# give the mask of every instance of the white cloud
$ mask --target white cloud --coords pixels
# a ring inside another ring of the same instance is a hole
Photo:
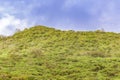
[[[26,27],[28,27],[28,23],[27,20],[21,20],[14,17],[13,15],[5,14],[0,20],[0,34],[5,35],[12,35],[15,30],[17,29],[21,29],[22,30]]]

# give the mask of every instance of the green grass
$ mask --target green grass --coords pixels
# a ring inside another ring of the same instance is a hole
[[[2,36],[0,40],[0,80],[119,80],[120,78],[120,34],[118,33],[98,31],[91,31],[85,32],[79,31],[75,31],[69,30],[71,31],[65,31],[55,30],[54,28],[50,28],[43,26],[36,26],[29,29],[26,29],[23,31],[15,33],[13,36],[5,37]]]

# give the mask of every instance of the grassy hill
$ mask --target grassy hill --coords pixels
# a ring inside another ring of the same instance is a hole
[[[120,34],[115,33],[111,32],[95,31],[81,32],[83,31],[73,31],[71,30],[67,31],[55,30],[54,28],[50,28],[43,26],[36,26],[29,29],[26,29],[23,31],[15,33],[13,36],[5,37],[1,36],[0,41],[0,80],[120,80]]]

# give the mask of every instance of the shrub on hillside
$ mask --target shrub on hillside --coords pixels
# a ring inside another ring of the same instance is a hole
[[[41,50],[42,49],[36,48],[31,49],[31,52],[30,52],[33,57],[35,58],[43,56],[43,54]]]
[[[15,60],[16,61],[22,59],[21,55],[14,53],[16,54],[10,53],[12,54],[8,54],[8,55],[10,58]]]
[[[90,51],[83,53],[80,55],[85,56],[98,57],[110,57],[110,55],[103,52],[97,51]]]

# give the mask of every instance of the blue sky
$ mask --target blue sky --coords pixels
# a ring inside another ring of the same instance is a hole
[[[0,34],[6,35],[10,35],[13,34],[16,28],[23,30],[25,28],[27,28],[36,25],[43,25],[52,27],[63,30],[70,30],[68,29],[77,30],[94,30],[104,28],[106,32],[107,31],[120,32],[120,8],[119,3],[120,5],[120,0],[0,0]]]

